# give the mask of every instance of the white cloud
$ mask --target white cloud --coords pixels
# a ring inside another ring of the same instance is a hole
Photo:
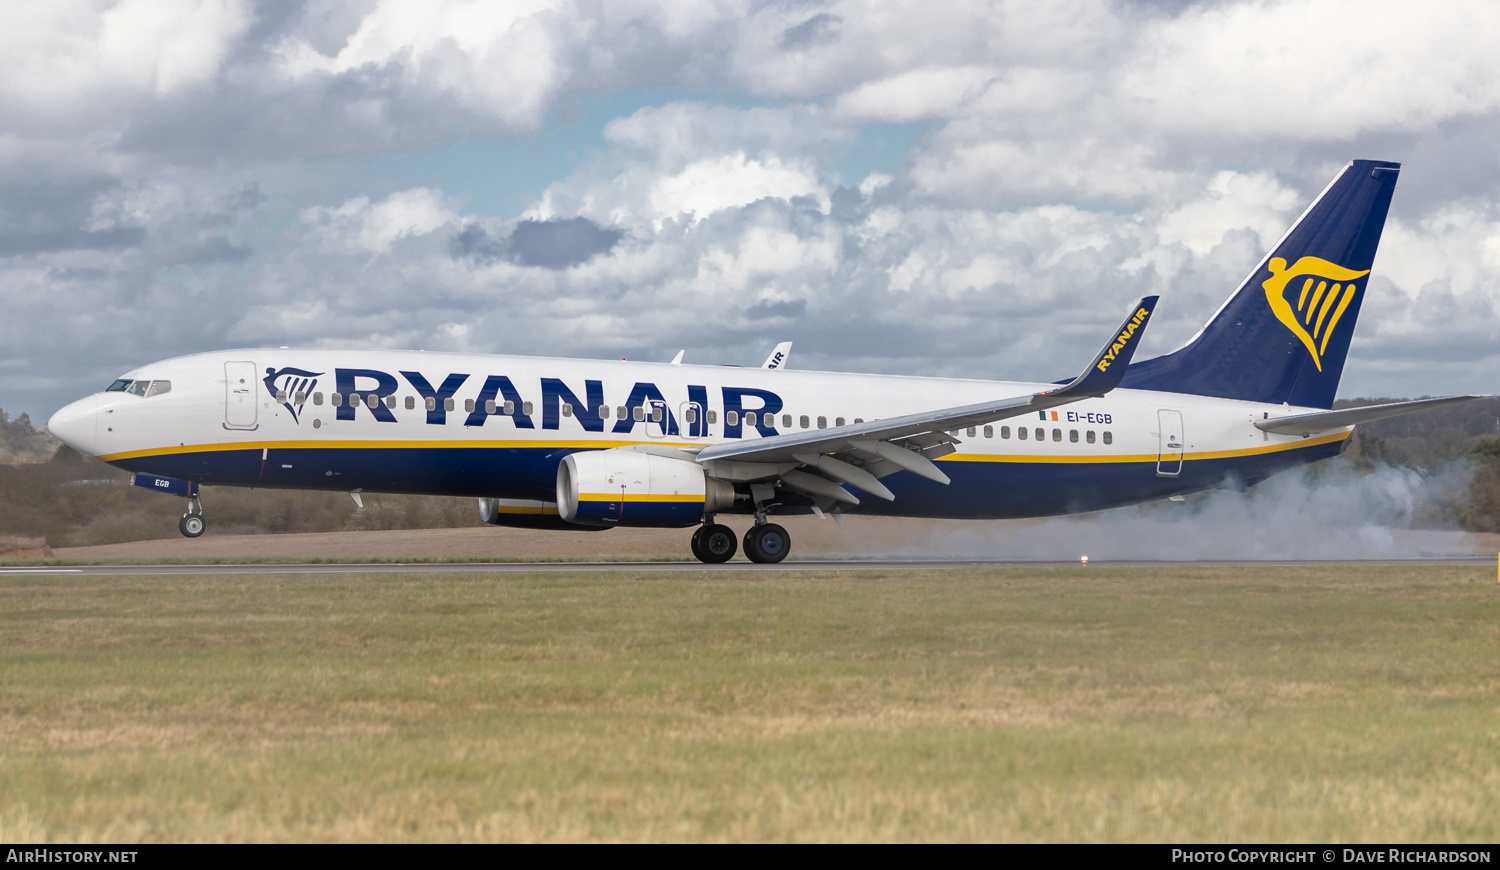
[[[826,212],[827,197],[809,167],[786,165],[774,157],[763,160],[748,159],[742,151],[722,157],[695,162],[674,175],[661,178],[653,184],[647,200],[653,222],[659,226],[663,220],[681,215],[689,215],[696,221],[722,210],[748,204],[764,198],[790,199],[802,196],[816,196]]]
[[[842,119],[863,122],[903,123],[934,118],[950,117],[967,101],[977,95],[995,75],[992,69],[970,66],[966,67],[911,70],[882,80],[863,84],[840,96],[834,104],[834,115]]]
[[[123,114],[150,99],[168,97],[211,83],[219,74],[234,44],[243,36],[255,18],[245,0],[130,0],[109,4],[79,0],[58,0],[54,2],[14,4],[6,9],[6,26],[0,29],[0,99],[11,108],[12,120],[43,128],[62,129],[97,126],[102,118],[117,123]]]
[[[1226,170],[1215,175],[1202,197],[1178,207],[1165,215],[1158,228],[1162,243],[1180,242],[1199,255],[1206,254],[1224,238],[1224,233],[1243,228],[1252,228],[1267,247],[1279,238],[1296,215],[1295,209],[1302,204],[1298,192],[1284,186],[1273,177],[1262,173],[1243,173]]]
[[[1156,124],[1173,130],[1219,137],[1346,141],[1365,131],[1380,129],[1411,130],[1465,114],[1492,111],[1500,106],[1500,72],[1490,54],[1500,35],[1500,8],[1485,2],[1425,2],[1419,12],[1402,4],[1373,4],[1347,0],[1307,0],[1303,2],[1246,2],[1199,7],[1145,31],[1140,48],[1120,72],[1118,97],[1138,101]]]
[[[562,64],[563,39],[555,31],[580,23],[562,3],[540,0],[494,3],[471,0],[436,2],[432,0],[382,0],[335,55],[325,55],[305,39],[289,38],[277,48],[283,72],[294,79],[319,74],[343,75],[367,67],[406,66],[418,83],[436,92],[449,94],[476,112],[491,115],[518,127],[535,127],[567,71]],[[575,31],[575,38],[587,36]]]
[[[1385,237],[1348,377],[1374,371],[1385,394],[1489,387],[1500,269],[1500,173],[1491,165],[1500,86],[1491,56],[1500,12],[1488,5],[1440,1],[1420,11],[1332,0],[1234,2],[1175,9],[1112,3],[781,3],[397,2],[254,9],[239,0],[61,1],[16,6],[0,34],[0,256],[0,367],[45,370],[64,393],[162,352],[240,343],[335,343],[612,356],[669,353],[684,345],[701,360],[758,363],[773,330],[797,339],[801,366],[1048,378],[1066,376],[1138,294],[1166,295],[1146,351],[1164,350],[1191,334],[1338,165],[1353,156],[1443,155],[1403,181]],[[435,181],[374,181],[349,154],[421,148],[459,137],[497,137],[575,153],[521,215],[467,215]],[[605,253],[556,270],[456,252],[466,227],[503,241],[521,219],[581,217],[622,235]],[[669,95],[596,129],[530,140],[528,130],[564,131],[579,103]],[[876,153],[861,125],[922,122],[926,131],[901,154]],[[59,349],[54,335],[67,333],[84,351]]]
[[[394,242],[404,237],[427,235],[445,226],[456,225],[459,214],[443,197],[440,191],[424,188],[417,188],[391,194],[385,200],[372,204],[368,197],[356,197],[333,209],[315,207],[303,211],[300,222],[306,227],[318,230],[325,238],[342,239],[369,251],[386,252]]]

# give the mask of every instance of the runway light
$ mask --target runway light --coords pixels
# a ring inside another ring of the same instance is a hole
[[[1087,555],[1083,555],[1081,558],[1081,563],[1086,565],[1088,563],[1089,559]]]

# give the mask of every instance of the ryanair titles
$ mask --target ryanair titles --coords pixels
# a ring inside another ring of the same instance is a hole
[[[1112,363],[1125,348],[1129,346],[1131,340],[1149,315],[1149,310],[1143,307],[1139,309],[1127,323],[1108,349],[1104,353],[1096,365],[1097,371],[1106,372]]]
[[[416,371],[389,372],[359,368],[338,368],[333,370],[334,392],[329,398],[337,421],[353,421],[366,414],[383,423],[395,423],[403,380],[418,397],[427,425],[447,425],[450,415],[463,415],[463,426],[482,427],[493,417],[506,417],[519,429],[560,430],[564,417],[572,417],[585,431],[628,435],[640,426],[657,435],[707,436],[709,429],[709,387],[688,384],[685,395],[669,399],[660,387],[650,382],[633,382],[622,403],[607,403],[604,381],[592,379],[570,385],[558,378],[540,377],[537,391],[522,392],[509,375],[452,373],[436,380]],[[718,389],[725,438],[742,437],[747,426],[763,437],[776,436],[775,417],[783,408],[783,398],[771,391],[757,388],[726,386]],[[277,397],[296,416],[309,400],[320,405],[322,396],[282,390]],[[462,392],[468,396],[461,401],[456,398]]]

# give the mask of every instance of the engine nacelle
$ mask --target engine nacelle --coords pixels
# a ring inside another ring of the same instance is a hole
[[[498,526],[549,530],[598,531],[607,526],[585,526],[566,522],[560,518],[556,502],[514,499],[480,498],[478,502],[481,520],[485,523]]]
[[[733,507],[734,491],[731,484],[708,477],[703,468],[694,462],[624,449],[609,449],[569,454],[559,466],[557,480],[557,506],[560,517],[569,522],[595,526],[687,527],[701,523],[705,515]]]

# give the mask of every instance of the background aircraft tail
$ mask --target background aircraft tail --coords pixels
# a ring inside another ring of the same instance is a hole
[[[1200,332],[1178,351],[1130,366],[1121,387],[1331,409],[1399,171],[1399,163],[1358,159],[1348,164],[1301,216]]]

